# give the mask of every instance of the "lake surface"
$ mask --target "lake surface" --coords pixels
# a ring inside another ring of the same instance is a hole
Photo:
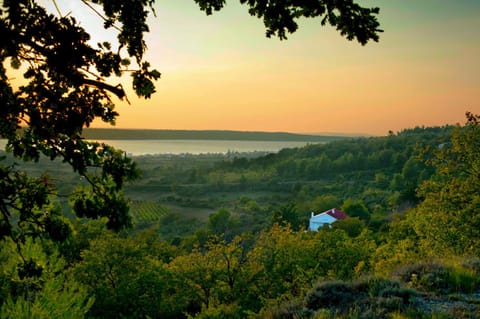
[[[105,140],[99,141],[123,150],[128,153],[135,156],[139,155],[158,154],[196,154],[217,153],[240,152],[253,152],[257,151],[264,152],[277,152],[284,148],[302,147],[312,142],[270,141],[252,141],[218,140]],[[0,149],[4,149],[7,141],[0,139]]]

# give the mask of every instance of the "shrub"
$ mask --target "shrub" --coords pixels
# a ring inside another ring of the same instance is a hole
[[[478,274],[475,270],[466,268],[461,266],[453,266],[448,275],[447,279],[452,290],[456,292],[472,293],[477,291],[479,287],[480,281]]]
[[[400,282],[392,280],[379,277],[368,277],[357,281],[353,284],[356,286],[356,290],[360,292],[366,292],[371,297],[377,298],[386,297],[397,297],[401,298],[403,303],[409,303],[412,296],[416,296],[416,291],[410,288],[401,286]]]
[[[333,315],[328,310],[324,309],[320,309],[314,314],[312,319],[331,319]]]
[[[188,316],[189,319],[240,319],[244,316],[241,315],[241,309],[239,309],[238,305],[234,304],[223,304],[215,307],[205,308],[199,313],[194,316],[195,317]]]
[[[399,282],[394,281],[387,279],[379,277],[366,277],[368,278],[363,278],[355,282],[354,284],[357,290],[366,292],[371,296],[388,296],[392,290],[397,290],[400,286]]]
[[[480,283],[477,270],[463,265],[450,265],[436,261],[437,262],[420,262],[400,267],[394,270],[393,276],[397,278],[411,287],[426,292],[431,292],[443,294],[458,292],[470,293],[477,290]]]
[[[311,311],[305,308],[303,302],[295,300],[285,301],[283,304],[277,306],[271,307],[261,312],[259,318],[270,319],[293,319],[310,318],[312,313]]]
[[[323,309],[328,310],[332,318],[351,318],[364,319],[371,318],[389,318],[392,313],[397,313],[408,308],[413,295],[415,295],[415,291],[411,289],[403,287],[399,282],[383,278],[369,277],[352,282],[334,281],[327,281],[318,284],[307,294],[305,304],[308,309],[316,310]],[[321,318],[326,316],[324,312]]]
[[[352,285],[342,281],[326,281],[318,284],[307,294],[306,299],[306,304],[307,308],[315,310],[322,308],[329,308],[333,306],[337,308],[341,308],[346,307],[354,301],[356,297],[354,288]]]

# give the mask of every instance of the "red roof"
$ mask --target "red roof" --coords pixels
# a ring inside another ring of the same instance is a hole
[[[333,208],[329,210],[325,212],[325,213],[338,220],[341,220],[347,218],[348,216],[347,214],[337,208]]]

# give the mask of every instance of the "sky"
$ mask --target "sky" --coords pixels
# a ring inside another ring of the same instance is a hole
[[[248,14],[247,7],[230,0],[222,11],[207,17],[192,0],[157,1],[155,5],[156,15],[149,20],[151,31],[146,38],[148,48],[146,59],[163,75],[156,84],[157,92],[150,100],[137,99],[132,91],[126,91],[131,104],[117,100],[117,110],[120,114],[115,127],[127,128],[210,130],[273,131],[307,133],[337,133],[383,135],[418,126],[430,126],[465,123],[465,111],[480,114],[480,0],[360,0],[363,5],[380,7],[379,21],[383,30],[378,43],[371,42],[364,46],[344,38],[330,27],[321,27],[319,19],[305,19],[300,21],[298,30],[285,41],[265,38],[265,29],[262,21]],[[60,10],[71,10],[79,19],[84,27],[95,35],[95,41],[112,36],[100,30],[101,21],[79,1],[57,0]],[[130,87],[129,78],[113,79],[108,82]],[[100,123],[95,123],[96,127],[106,127]]]

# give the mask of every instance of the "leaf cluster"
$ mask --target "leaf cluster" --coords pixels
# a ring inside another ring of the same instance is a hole
[[[369,8],[363,7],[352,0],[342,1],[331,1],[323,0],[319,1],[265,0],[240,0],[240,3],[248,6],[250,15],[263,19],[264,24],[266,28],[266,37],[276,36],[282,40],[288,39],[286,34],[295,32],[298,28],[298,20],[301,18],[321,18],[321,26],[328,24],[335,27],[338,32],[349,40],[355,39],[364,46],[369,40],[378,41],[379,39],[378,33],[383,32],[379,28],[379,23],[376,16],[379,12],[379,7]],[[223,8],[226,2],[225,0],[195,0],[199,5],[201,10],[205,11],[208,15]]]
[[[121,85],[111,85],[106,82],[111,76],[120,76],[126,72],[132,72],[135,90],[139,96],[150,97],[154,90],[153,80],[159,79],[160,74],[155,70],[150,70],[150,64],[142,59],[145,49],[143,34],[148,31],[146,20],[154,1],[81,1],[88,6],[102,6],[106,18],[105,28],[114,27],[119,30],[118,39],[118,50],[114,51],[110,42],[99,43],[97,47],[92,46],[89,34],[72,15],[58,16],[48,12],[39,2],[31,0],[3,1],[0,11],[0,28],[2,35],[0,50],[0,104],[0,136],[9,140],[7,148],[16,157],[25,161],[38,161],[42,155],[54,160],[58,158],[67,163],[89,183],[91,188],[83,188],[73,201],[78,215],[91,217],[108,216],[110,228],[119,229],[129,225],[128,206],[120,191],[125,181],[133,179],[138,173],[135,164],[122,152],[103,144],[85,141],[82,137],[82,130],[97,119],[113,124],[118,114],[114,109],[113,94],[121,99],[125,98],[125,91]],[[2,163],[0,167],[2,174],[0,181],[2,185],[1,218],[2,234],[12,233],[12,227],[7,226],[18,220],[21,229],[26,221],[39,225],[39,233],[53,228],[59,234],[65,233],[57,222],[51,220],[52,209],[48,209],[49,196],[55,194],[55,188],[48,179],[29,179],[22,173]],[[24,78],[20,85],[13,84],[9,75],[13,68],[22,73]],[[140,68],[136,71],[128,70],[129,57],[134,57]],[[117,21],[121,26],[115,27]]]

